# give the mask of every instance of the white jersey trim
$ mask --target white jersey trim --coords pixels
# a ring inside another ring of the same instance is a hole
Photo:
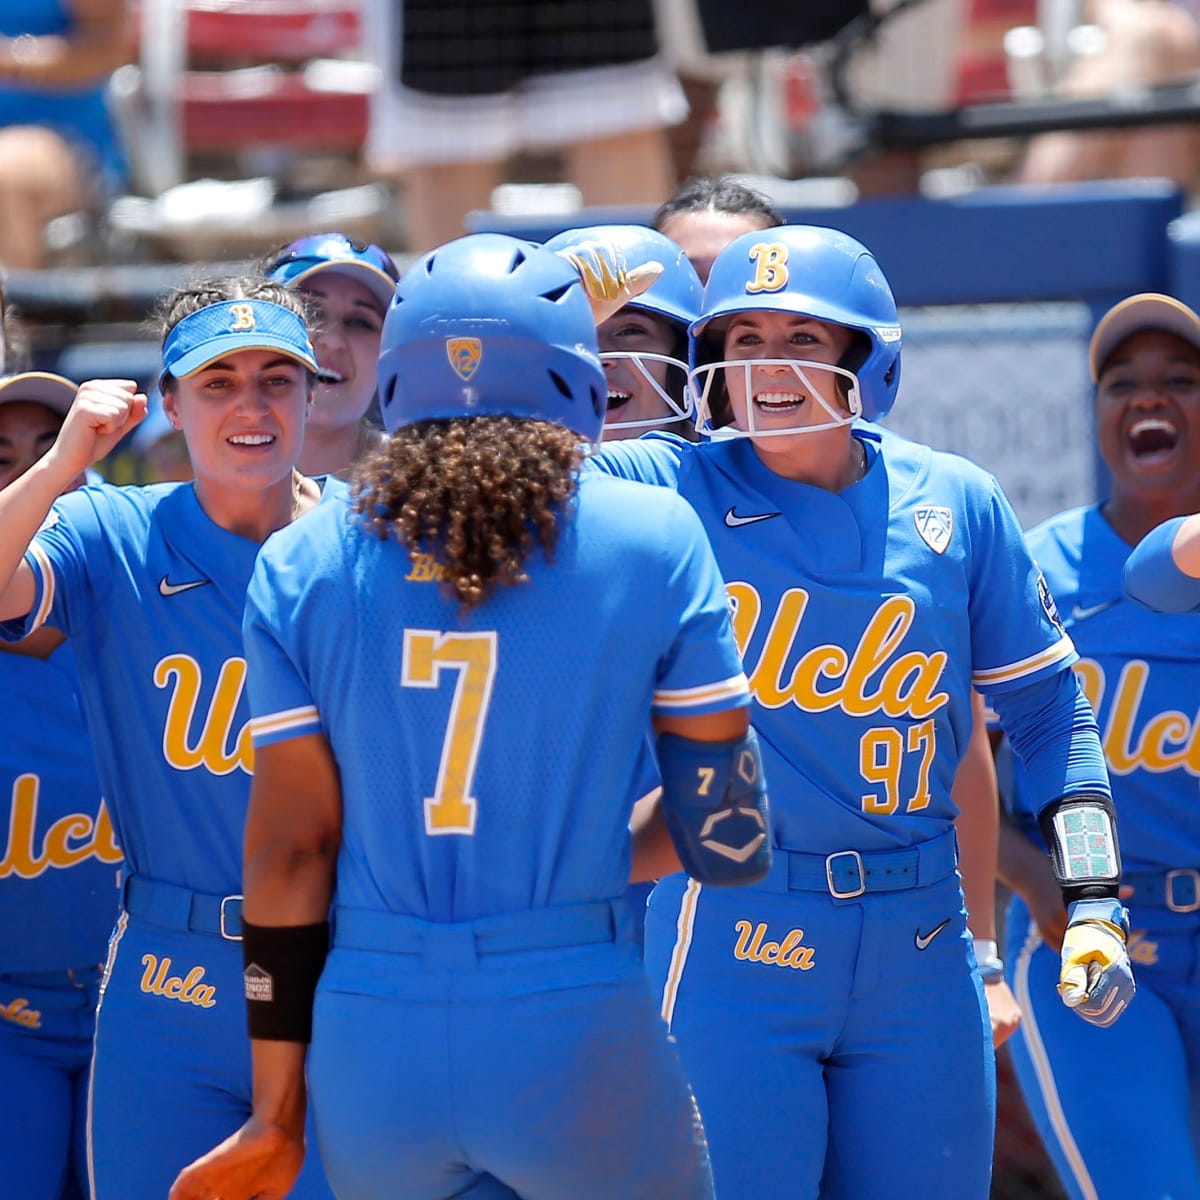
[[[44,549],[35,541],[30,544],[29,551],[37,563],[41,576],[42,594],[41,599],[34,612],[28,632],[31,633],[40,628],[49,616],[54,598],[54,583],[55,579],[52,565]]]
[[[735,676],[721,681],[684,689],[668,689],[655,691],[653,698],[653,706],[657,709],[678,709],[705,706],[721,700],[731,699],[735,700],[749,694],[748,680],[743,672]]]
[[[1074,652],[1075,648],[1070,636],[1064,634],[1057,643],[1044,650],[1017,662],[1003,666],[974,672],[972,682],[978,688],[993,686],[1009,682],[1034,673],[1066,658]]]
[[[255,742],[269,737],[275,738],[282,734],[293,735],[302,732],[312,732],[320,727],[319,713],[315,705],[307,705],[250,719],[251,736]]]

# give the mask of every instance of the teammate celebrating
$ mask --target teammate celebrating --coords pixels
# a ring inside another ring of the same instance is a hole
[[[651,896],[645,954],[708,1129],[717,1194],[734,1198],[914,1195],[955,1200],[987,1196],[994,1117],[994,1059],[959,886],[950,787],[971,726],[971,684],[987,694],[1024,759],[1072,916],[1062,960],[1065,997],[1089,1020],[1112,1021],[1132,992],[1117,885],[1118,862],[1109,791],[1093,716],[1068,668],[1076,655],[996,481],[964,461],[854,423],[886,415],[899,385],[901,334],[889,285],[868,250],[831,229],[797,226],[744,234],[718,254],[691,337],[700,429],[713,440],[695,446],[660,433],[602,448],[592,461],[608,472],[677,489],[701,514],[725,576],[776,806],[776,866],[760,886],[723,894],[682,875],[662,881]],[[887,1109],[887,1135],[862,1152],[862,1114],[879,1111],[880,1096],[914,1096]],[[1076,823],[1097,831],[1093,858],[1062,853]]]
[[[7,1193],[25,1200],[60,1200],[68,1177],[80,1194],[86,1194],[84,1117],[94,1017],[104,946],[116,916],[118,852],[96,774],[91,745],[82,717],[74,655],[58,632],[46,628],[17,647],[0,647],[0,789],[6,798],[0,884],[0,1075],[14,1098],[0,1127],[0,1175]],[[59,376],[29,371],[0,378],[0,490],[16,480],[50,448],[76,393],[76,385]],[[68,489],[84,483],[79,475],[65,482]]]
[[[250,1124],[177,1180],[171,1200],[284,1195],[301,1156],[305,1047],[321,1152],[337,1194],[362,1200],[420,1200],[452,1196],[593,1200],[712,1197],[711,1177],[695,1107],[636,957],[622,893],[630,871],[629,812],[647,725],[655,720],[667,828],[688,869],[714,884],[759,879],[770,863],[765,788],[720,578],[697,516],[673,495],[592,474],[580,482],[581,440],[600,436],[606,391],[592,315],[574,268],[553,252],[503,236],[475,235],[434,250],[403,277],[385,325],[379,387],[389,446],[360,470],[353,509],[331,505],[265,546],[250,591],[245,628],[258,763],[247,829],[246,983],[255,1061],[255,1112]],[[332,951],[324,924],[336,881]]]
[[[1139,1001],[1115,1029],[1098,1031],[1071,1019],[1049,996],[1055,955],[1066,918],[1040,848],[1042,841],[1026,788],[1018,789],[1013,814],[1022,832],[1005,838],[1002,862],[1006,879],[1024,898],[1013,899],[1007,924],[1009,952],[1028,1025],[1013,1045],[1013,1061],[1030,1112],[1069,1195],[1080,1200],[1200,1196],[1200,1167],[1188,1115],[1200,1107],[1200,1023],[1197,1019],[1194,952],[1200,932],[1200,821],[1196,814],[1195,684],[1200,655],[1200,625],[1193,618],[1152,616],[1122,596],[1122,574],[1132,546],[1159,522],[1200,508],[1200,317],[1170,297],[1147,293],[1124,300],[1105,315],[1095,330],[1090,349],[1098,446],[1111,474],[1112,492],[1102,503],[1062,513],[1035,529],[1028,537],[1082,657],[1075,668],[1098,716],[1119,814],[1131,922],[1130,955],[1138,965]],[[1096,1124],[1091,1096],[1097,1063],[1103,1063],[1104,1085],[1125,1098],[1118,1137]]]
[[[165,305],[162,386],[168,416],[184,431],[195,482],[119,488],[101,484],[54,499],[89,464],[103,457],[144,416],[146,400],[131,381],[101,380],[83,384],[50,451],[0,495],[0,633],[12,640],[46,627],[67,633],[78,657],[86,720],[95,740],[100,777],[129,873],[102,983],[89,1106],[89,1159],[92,1200],[161,1200],[181,1166],[239,1124],[250,1108],[250,1075],[240,996],[241,843],[252,761],[242,690],[241,614],[252,567],[262,540],[320,501],[322,486],[295,471],[316,365],[297,296],[277,285],[253,278],[186,287]],[[315,1161],[294,1195],[307,1198],[330,1195]]]
[[[668,238],[645,227],[633,225],[607,225],[568,230],[547,241],[546,247],[556,251],[601,243],[619,252],[629,270],[654,261],[664,268],[657,280],[598,326],[597,335],[608,388],[607,409],[602,437],[604,441],[636,437],[654,428],[667,429],[685,436],[693,435],[691,396],[687,383],[688,328],[698,315],[703,288],[684,252]]]
[[[312,340],[321,375],[315,390],[313,408],[305,427],[305,443],[297,468],[309,475],[332,474],[347,479],[355,462],[382,442],[378,427],[367,415],[375,397],[376,371],[383,320],[400,274],[388,253],[374,244],[359,245],[340,232],[314,234],[293,242],[270,255],[261,266],[264,274],[275,282],[300,290],[315,312]]]

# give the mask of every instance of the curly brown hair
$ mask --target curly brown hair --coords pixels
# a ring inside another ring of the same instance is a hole
[[[359,466],[353,486],[354,508],[381,539],[394,535],[407,544],[411,559],[425,553],[437,564],[440,581],[466,611],[478,606],[499,586],[528,582],[524,563],[539,547],[546,561],[553,561],[564,512],[576,493],[583,448],[577,434],[558,424],[506,416],[482,416],[420,422],[398,430],[381,449]]]

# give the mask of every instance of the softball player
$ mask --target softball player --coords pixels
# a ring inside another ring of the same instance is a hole
[[[12,640],[47,626],[67,633],[78,657],[85,716],[94,738],[100,777],[127,866],[121,908],[102,979],[88,1115],[92,1200],[161,1200],[181,1166],[239,1124],[250,1108],[250,1067],[240,994],[241,841],[253,761],[245,709],[240,624],[246,585],[261,541],[320,500],[321,486],[295,472],[316,364],[296,297],[281,287],[253,278],[195,286],[177,293],[165,309],[162,384],[168,416],[184,431],[195,472],[194,483],[85,488],[53,502],[68,480],[108,452],[145,414],[145,398],[130,381],[102,380],[83,384],[53,446],[32,469],[0,494],[0,633]],[[295,1196],[329,1196],[315,1159]]]
[[[711,1177],[695,1107],[638,962],[622,893],[630,872],[629,813],[648,721],[655,719],[666,822],[682,860],[713,883],[759,878],[769,865],[764,784],[720,578],[696,515],[673,495],[592,474],[580,483],[581,440],[600,436],[606,391],[589,304],[573,267],[552,252],[504,236],[481,235],[452,242],[422,259],[401,281],[384,329],[379,386],[390,446],[360,471],[353,508],[330,505],[265,546],[252,582],[245,626],[258,767],[247,828],[246,986],[255,1051],[255,1119],[179,1179],[171,1200],[283,1194],[299,1160],[305,1047],[321,1152],[337,1195],[356,1200],[475,1197],[593,1200],[711,1197]],[[336,879],[331,951],[324,923]]]
[[[654,889],[646,925],[646,958],[708,1130],[716,1188],[721,1198],[917,1196],[960,1199],[987,1196],[994,1115],[994,1058],[959,883],[950,786],[969,731],[971,684],[988,695],[1028,766],[1037,803],[1058,825],[1085,822],[1099,829],[1095,863],[1059,862],[1059,874],[1074,906],[1063,968],[1070,1001],[1092,1020],[1115,1017],[1132,989],[1118,904],[1111,803],[1094,720],[1068,668],[1076,656],[996,481],[966,462],[852,422],[885,416],[899,387],[901,333],[888,284],[868,250],[836,230],[799,226],[744,234],[719,253],[691,336],[702,443],[694,446],[664,433],[605,447],[591,461],[610,473],[676,488],[701,514],[726,580],[777,814],[775,867],[761,885],[724,893],[677,874]],[[880,1135],[864,1146],[863,1121],[867,1114]]]
[[[1043,856],[1007,848],[1002,858],[1005,876],[1021,894],[1012,902],[1007,925],[1007,954],[1027,1023],[1013,1044],[1013,1061],[1030,1112],[1069,1195],[1077,1200],[1154,1200],[1200,1196],[1200,1171],[1192,1121],[1200,1110],[1200,1019],[1195,990],[1195,949],[1200,940],[1200,821],[1196,813],[1198,724],[1194,684],[1200,657],[1200,627],[1192,617],[1152,615],[1122,596],[1122,574],[1131,547],[1160,521],[1200,507],[1200,317],[1168,296],[1139,295],[1119,303],[1097,326],[1090,349],[1098,443],[1113,480],[1108,500],[1053,517],[1028,535],[1030,547],[1045,574],[1081,657],[1075,668],[1098,717],[1120,822],[1130,922],[1130,956],[1137,966],[1140,995],[1128,1015],[1113,1029],[1097,1030],[1072,1019],[1052,997],[1057,945],[1066,919]],[[1123,1103],[1118,1136],[1095,1116],[1095,1079]],[[1016,822],[1030,843],[1043,844],[1026,787],[1019,789],[1013,805]]]
[[[47,630],[0,654],[0,787],[7,798],[0,866],[0,1072],[12,1101],[0,1126],[0,1174],[6,1194],[26,1200],[59,1200],[69,1178],[73,1196],[85,1190],[84,1118],[93,1024],[104,946],[116,918],[118,850],[100,788],[80,704],[78,679],[72,650],[55,631]],[[74,397],[76,386],[60,376],[30,372],[0,378],[0,490],[27,471],[51,446]],[[82,477],[68,481],[68,489],[83,483]]]
[[[261,271],[275,282],[300,290],[314,311],[312,341],[320,370],[312,411],[305,428],[305,445],[297,468],[309,475],[331,473],[347,479],[354,463],[368,451],[378,448],[382,440],[377,423],[368,416],[375,398],[376,369],[382,323],[400,274],[390,256],[376,244],[360,245],[340,232],[314,234],[291,243],[265,258]]]
[[[598,326],[597,335],[608,388],[607,409],[602,436],[605,441],[637,437],[651,429],[667,429],[686,436],[693,436],[691,397],[687,384],[687,330],[698,314],[703,288],[685,253],[667,237],[645,227],[633,225],[607,225],[568,230],[547,241],[546,247],[556,251],[601,243],[620,252],[628,269],[654,261],[664,267],[661,276],[647,289]]]

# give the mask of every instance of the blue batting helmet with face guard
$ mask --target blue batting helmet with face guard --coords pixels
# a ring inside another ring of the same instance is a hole
[[[860,242],[835,229],[797,225],[743,233],[720,252],[714,264],[703,297],[701,314],[691,327],[691,360],[693,383],[701,394],[699,409],[702,428],[710,419],[716,394],[724,388],[714,382],[725,364],[721,336],[731,315],[751,310],[790,313],[849,328],[859,335],[838,365],[836,373],[848,379],[848,414],[830,424],[846,423],[858,416],[877,422],[889,412],[896,398],[900,376],[901,331],[892,290],[874,257]]]
[[[389,433],[418,421],[486,415],[506,415],[559,423],[592,441],[599,439],[607,397],[591,309],[576,268],[558,255],[535,244],[501,234],[477,234],[457,239],[425,255],[401,277],[383,323],[377,383],[384,425]]]
[[[662,416],[638,420],[615,420],[620,409],[612,409],[605,430],[639,430],[667,426],[692,417],[691,395],[687,383],[687,361],[688,328],[699,317],[703,286],[687,255],[674,241],[650,227],[635,224],[586,226],[565,231],[546,241],[546,249],[561,251],[594,244],[610,246],[621,252],[627,270],[653,262],[659,263],[664,271],[651,287],[628,302],[621,311],[634,310],[650,313],[666,321],[678,334],[677,345],[670,355],[641,352],[613,351],[601,353],[601,361],[632,360],[633,366],[663,402]],[[651,365],[656,363],[671,368],[662,382],[655,378]]]

